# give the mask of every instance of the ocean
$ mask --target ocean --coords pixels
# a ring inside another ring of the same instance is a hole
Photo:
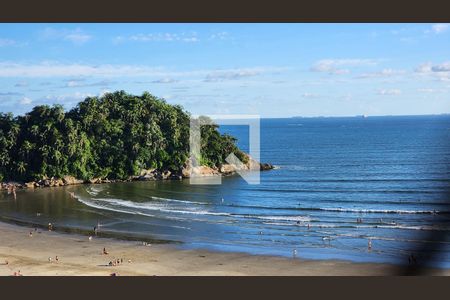
[[[238,175],[223,178],[221,185],[190,185],[189,180],[175,181],[158,181],[87,185],[19,191],[16,200],[5,194],[0,194],[0,220],[14,221],[29,226],[52,224],[57,229],[91,231],[98,222],[100,234],[107,233],[120,238],[159,240],[176,242],[176,247],[245,252],[255,254],[276,255],[306,259],[339,259],[360,262],[381,262],[407,265],[409,255],[414,254],[420,259],[426,260],[427,255],[414,252],[428,246],[428,255],[432,254],[431,266],[450,268],[450,221],[449,195],[450,185],[450,115],[435,116],[411,116],[261,119],[261,161],[276,165],[276,169],[262,172],[260,185],[250,185]],[[224,126],[220,129],[237,137],[239,147],[248,151],[248,129],[244,126]],[[69,192],[74,191],[78,199],[71,199]]]

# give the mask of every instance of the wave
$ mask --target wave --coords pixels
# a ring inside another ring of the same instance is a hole
[[[88,206],[103,210],[107,210],[121,213],[168,219],[176,219],[182,221],[187,219],[176,217],[176,214],[185,214],[205,216],[214,216],[218,217],[262,220],[262,224],[278,226],[297,226],[313,228],[325,228],[342,229],[346,228],[361,229],[365,228],[376,229],[392,229],[407,230],[430,231],[450,231],[450,227],[439,225],[404,225],[393,222],[376,223],[368,224],[358,224],[343,222],[340,224],[333,223],[327,224],[311,218],[310,216],[288,215],[266,215],[244,214],[238,214],[223,212],[215,212],[193,207],[186,208],[172,207],[159,203],[152,203],[148,202],[142,203],[135,202],[119,199],[106,198],[90,199],[88,200],[81,197],[77,197],[80,202]],[[384,210],[329,208],[305,208],[308,210],[331,211],[335,212],[370,213],[410,214],[428,214],[441,213],[436,211],[418,210]],[[156,211],[170,214],[165,216],[151,214],[147,211]],[[208,221],[204,219],[194,219],[197,221]],[[171,199],[163,198],[169,200],[177,200]]]
[[[134,202],[126,200],[107,198],[103,198],[91,199],[91,201],[81,201],[81,197],[79,201],[89,206],[98,206],[95,208],[115,210],[119,212],[125,212],[122,210],[118,210],[114,208],[103,205],[96,204],[92,202],[108,203],[114,206],[129,208],[142,209],[156,211],[171,213],[203,215],[227,216],[231,215],[228,213],[218,212],[214,212],[203,210],[196,210],[192,208],[189,210],[183,210],[175,208],[171,208],[167,206],[156,203],[144,202],[145,203]],[[147,215],[139,211],[129,212],[131,211],[124,211],[128,213],[140,214]]]
[[[319,210],[323,211],[340,212],[362,213],[373,213],[394,214],[438,214],[449,213],[448,211],[426,210],[392,210],[386,209],[388,210],[376,209],[363,209],[331,208],[305,208],[303,209],[310,210]]]
[[[250,218],[268,220],[275,220],[291,222],[311,222],[311,217],[294,215],[289,216],[277,215],[262,215],[240,214],[236,214],[224,212],[215,212],[193,207],[182,209],[178,207],[172,207],[158,203],[152,203],[148,202],[142,203],[119,199],[105,198],[100,198],[88,200],[78,197],[78,200],[85,205],[99,209],[105,209],[122,213],[125,213],[155,217],[154,215],[146,214],[140,210],[160,211],[159,212],[179,214],[186,214],[210,216],[218,216],[240,218]],[[138,209],[138,211],[130,211],[129,208]],[[105,203],[112,205],[112,206],[105,205]],[[175,199],[167,199],[171,201]],[[189,203],[189,201],[184,201]]]
[[[256,218],[266,220],[275,220],[273,221],[279,220],[284,221],[303,222],[309,222],[313,220],[309,217],[305,216],[253,216]]]
[[[247,188],[247,190],[262,192],[292,193],[320,194],[445,194],[448,192],[448,188],[444,186],[440,187],[436,187],[431,190],[416,189],[394,190],[378,190],[374,189],[370,190],[362,190],[348,189],[344,190],[318,189],[291,189],[269,188]]]
[[[408,230],[431,231],[450,231],[450,227],[441,226],[437,225],[410,226],[406,225],[353,225],[347,224],[349,225],[327,224],[301,224],[303,223],[297,224],[291,224],[276,222],[262,222],[267,225],[286,226],[291,226],[295,225],[298,226],[312,228],[310,229],[317,228],[322,228],[345,229],[356,229],[363,228],[378,229],[376,228],[385,229],[395,229]],[[347,235],[340,234],[340,236],[345,236]]]
[[[102,210],[106,210],[123,213],[130,214],[138,215],[139,214],[143,214],[135,211],[122,210],[115,208],[111,208],[103,205],[99,205],[85,199],[77,195],[76,197],[78,201],[90,207],[96,208]],[[145,215],[150,217],[154,217],[154,215],[146,214]]]
[[[230,207],[245,208],[261,209],[276,210],[284,210],[307,211],[323,211],[332,212],[365,213],[371,213],[394,214],[449,214],[450,211],[434,210],[407,210],[373,209],[354,209],[338,208],[316,207],[277,207],[263,206],[241,205],[235,205],[231,204]],[[435,205],[447,205],[444,203],[432,203]],[[412,203],[415,204],[424,204],[422,203]],[[400,202],[399,204],[404,204]]]
[[[172,202],[181,203],[190,204],[207,205],[208,205],[208,203],[202,202],[193,201],[187,200],[182,200],[166,198],[159,197],[153,196],[151,196],[151,199],[163,201]]]

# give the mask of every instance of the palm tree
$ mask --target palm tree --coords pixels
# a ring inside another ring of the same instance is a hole
[[[20,174],[24,174],[25,173],[27,164],[26,163],[21,161],[22,162],[18,162],[17,165],[17,170]]]

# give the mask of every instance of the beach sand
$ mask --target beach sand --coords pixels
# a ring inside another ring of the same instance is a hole
[[[287,275],[389,275],[397,270],[394,266],[386,264],[359,263],[331,260],[303,260],[298,258],[294,259],[272,256],[266,256],[237,253],[215,252],[203,250],[181,250],[172,245],[162,244],[146,246],[136,241],[124,241],[95,237],[89,240],[87,236],[80,235],[51,232],[40,229],[36,232],[32,229],[20,226],[0,223],[0,276],[8,276],[19,271],[25,276],[61,276],[65,275],[108,276],[112,273],[116,273],[120,276],[136,276],[144,275],[148,276],[187,275],[225,276],[270,275],[274,276]],[[111,260],[123,258],[123,264],[115,266],[107,266]],[[433,270],[431,274],[440,275],[450,275],[450,270]],[[103,254],[103,247],[108,251],[107,255]],[[32,237],[28,236],[31,230],[33,233]],[[54,260],[57,255],[60,261]],[[50,256],[53,262],[48,262]]]

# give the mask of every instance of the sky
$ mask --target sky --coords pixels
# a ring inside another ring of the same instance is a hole
[[[168,103],[181,105],[193,114],[254,114],[263,117],[379,115],[402,115],[450,113],[450,24],[172,24],[10,24],[2,23],[0,29],[0,112],[11,112],[17,115],[26,113],[39,104],[61,104],[68,110],[87,97],[98,96],[117,90],[139,95],[146,91],[165,99]]]

